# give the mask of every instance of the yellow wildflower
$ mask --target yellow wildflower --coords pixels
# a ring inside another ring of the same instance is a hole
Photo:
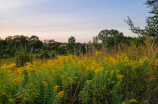
[[[98,56],[102,54],[101,52],[97,51],[96,52],[96,56]]]
[[[9,99],[9,102],[12,103],[15,101],[13,99]]]
[[[64,75],[61,75],[61,78],[64,78]]]
[[[12,82],[16,85],[17,85],[19,81],[17,80],[19,79],[14,79]]]
[[[57,85],[54,87],[54,90],[60,89],[58,88],[61,86]]]
[[[120,70],[117,70],[118,73]]]
[[[50,80],[52,80],[54,79],[50,76],[49,75]]]
[[[91,70],[92,72],[94,69],[94,67],[92,67]]]
[[[123,102],[120,104],[125,104],[125,102]]]
[[[116,77],[120,80],[122,80],[123,76],[124,75],[119,75]]]
[[[131,104],[133,101],[133,103],[137,103],[137,100],[135,99],[130,99]]]
[[[4,92],[1,93],[6,96],[7,94]]]
[[[111,70],[111,74],[115,73],[114,72],[114,70]]]
[[[97,73],[101,70],[99,68],[95,70],[95,73]]]
[[[12,73],[12,71],[10,70],[8,70],[7,73]]]
[[[87,80],[86,83],[89,83],[93,80]]]
[[[89,69],[89,67],[87,67],[86,70],[87,72]]]
[[[61,91],[57,94],[57,98],[58,97],[62,98],[65,92],[66,91]]]
[[[43,81],[41,82],[45,85],[43,86],[48,86],[47,82]]]

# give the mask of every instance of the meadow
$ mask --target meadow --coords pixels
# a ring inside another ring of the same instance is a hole
[[[53,59],[45,59],[41,60],[35,59],[34,58],[33,63],[26,63],[26,66],[17,68],[14,60],[5,59],[0,61],[0,104],[126,104],[149,103],[156,99],[158,95],[158,65],[157,46],[151,42],[147,41],[146,40],[145,45],[141,45],[137,47],[133,45],[129,47],[123,46],[121,48],[115,49],[115,48],[108,51],[104,48],[98,51],[93,49],[91,53],[86,53],[88,54],[78,56],[70,54],[66,56],[58,56]]]

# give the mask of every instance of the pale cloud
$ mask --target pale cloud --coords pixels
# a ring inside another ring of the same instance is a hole
[[[3,11],[14,9],[22,8],[22,7],[34,4],[36,4],[49,1],[50,0],[1,0],[0,3],[0,10]]]

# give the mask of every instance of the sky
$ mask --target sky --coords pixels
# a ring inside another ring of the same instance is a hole
[[[131,36],[136,38],[137,34],[133,34],[129,29],[129,26],[123,21],[126,20],[128,15],[134,23],[135,26],[139,26],[142,28],[144,28],[146,24],[145,22],[146,18],[151,15],[148,12],[151,10],[144,4],[147,0],[0,0],[0,37],[3,39],[8,36],[20,35],[29,36],[35,35],[38,36],[40,40],[49,39],[53,39],[58,42],[67,42],[69,37],[73,36],[76,38],[76,42],[89,42],[93,37],[98,35],[101,30],[110,29],[114,29],[124,33],[125,36]]]

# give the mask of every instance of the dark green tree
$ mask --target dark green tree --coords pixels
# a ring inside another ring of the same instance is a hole
[[[69,45],[70,44],[74,44],[76,40],[75,37],[71,36],[68,40]]]
[[[68,40],[67,48],[70,54],[71,52],[73,54],[74,53],[75,43],[76,40],[75,37],[71,36]]]
[[[128,15],[128,20],[123,20],[130,26],[130,30],[134,33],[138,34],[139,36],[143,36],[147,34],[150,36],[156,37],[158,34],[158,0],[148,0],[143,4],[145,4],[149,7],[147,8],[151,8],[151,11],[148,12],[153,15],[148,17],[147,17],[146,21],[146,25],[144,29],[140,29],[139,25],[138,27],[135,27],[129,16]]]
[[[114,29],[109,30],[105,29],[105,30],[100,31],[98,35],[98,39],[103,41],[107,39],[107,37],[111,37],[115,36],[120,32],[118,30],[114,30]]]

